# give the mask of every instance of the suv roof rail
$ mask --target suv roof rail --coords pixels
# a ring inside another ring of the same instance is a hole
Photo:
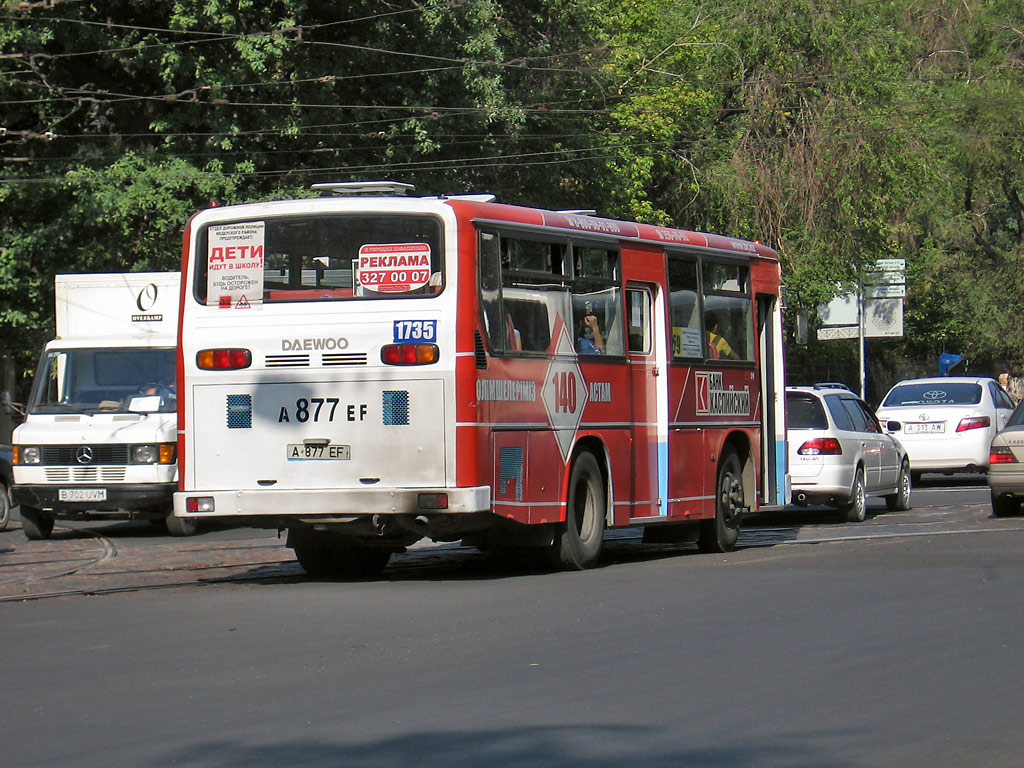
[[[852,392],[852,390],[846,385],[840,382],[822,382],[812,385],[816,389],[839,389]]]
[[[352,196],[402,196],[409,195],[416,187],[412,184],[383,180],[375,181],[349,182],[324,182],[311,184],[311,188],[327,195]]]

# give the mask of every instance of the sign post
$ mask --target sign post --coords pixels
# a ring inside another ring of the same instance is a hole
[[[905,274],[906,260],[901,258],[886,258],[877,260],[866,272],[856,290],[840,294],[827,304],[819,305],[818,312],[823,323],[816,333],[819,340],[845,339],[858,339],[860,394],[863,399],[866,395],[866,337],[903,337],[903,301],[906,294]]]

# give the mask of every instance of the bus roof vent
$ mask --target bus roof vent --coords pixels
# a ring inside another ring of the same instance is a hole
[[[313,184],[311,188],[320,192],[325,195],[354,196],[398,196],[409,195],[415,188],[413,184],[391,181],[366,181],[362,182],[326,182]]]
[[[446,199],[459,200],[486,203],[493,202],[497,199],[496,195],[489,193],[482,193],[479,194],[445,195]]]
[[[596,215],[597,211],[593,209],[566,209],[557,211],[559,213],[571,215],[594,216]]]

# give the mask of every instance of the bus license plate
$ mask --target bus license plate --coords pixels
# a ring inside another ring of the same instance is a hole
[[[76,502],[107,501],[107,491],[105,488],[89,489],[76,488],[78,489],[58,489],[58,497],[59,501]]]
[[[350,460],[350,445],[300,444],[286,444],[286,456],[289,461],[296,460]]]

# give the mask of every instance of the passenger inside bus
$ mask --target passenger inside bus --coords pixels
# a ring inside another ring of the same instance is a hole
[[[605,354],[605,344],[599,326],[598,319],[593,313],[593,308],[589,300],[585,305],[584,314],[577,324],[577,349],[580,354]]]
[[[711,357],[717,359],[722,358],[739,359],[739,355],[734,351],[726,339],[718,333],[719,322],[717,316],[714,312],[709,311],[705,315],[705,326],[708,336],[708,344]]]

